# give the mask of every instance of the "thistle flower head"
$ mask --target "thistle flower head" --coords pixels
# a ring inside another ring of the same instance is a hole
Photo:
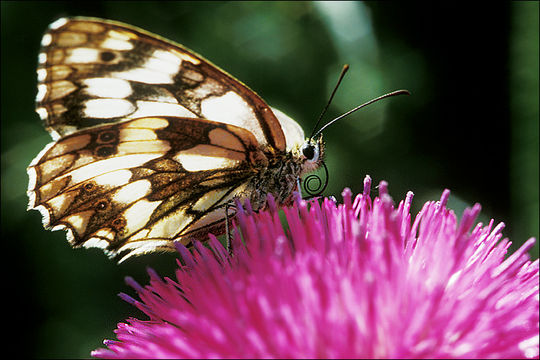
[[[343,205],[328,199],[307,202],[297,197],[292,207],[283,209],[288,229],[283,228],[278,211],[270,196],[268,210],[253,214],[248,204],[237,207],[237,222],[241,232],[234,232],[231,254],[211,235],[208,248],[197,242],[192,253],[179,244],[178,249],[183,260],[176,272],[176,279],[162,279],[150,269],[150,284],[142,288],[132,278],[126,281],[137,291],[140,301],[123,294],[123,298],[136,306],[148,316],[147,320],[131,318],[116,328],[117,341],[105,341],[106,349],[98,349],[91,354],[100,358],[206,358],[211,357],[344,358],[538,358],[539,304],[539,261],[530,262],[527,252],[535,241],[531,239],[512,255],[504,257],[511,242],[501,236],[503,224],[474,224],[481,207],[466,209],[459,223],[453,211],[446,208],[449,192],[444,191],[439,202],[427,202],[411,223],[410,209],[412,192],[395,208],[383,182],[379,184],[379,197],[370,198],[371,180],[367,176],[363,193],[353,198],[349,189],[343,191]]]

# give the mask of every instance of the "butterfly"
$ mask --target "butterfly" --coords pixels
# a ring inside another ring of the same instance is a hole
[[[74,247],[100,247],[109,257],[118,257],[122,261],[132,256],[158,251],[174,251],[176,241],[189,246],[193,240],[207,240],[208,233],[223,234],[228,224],[227,208],[237,200],[249,200],[254,211],[264,208],[268,194],[272,194],[278,205],[290,204],[294,190],[300,191],[301,178],[323,165],[324,151],[323,130],[340,119],[365,106],[386,97],[409,93],[399,90],[383,95],[359,106],[327,123],[315,132],[348,67],[344,67],[338,82],[311,135],[306,138],[300,125],[282,112],[269,106],[251,89],[201,56],[176,43],[136,27],[114,21],[87,17],[59,18],[51,24],[42,39],[37,68],[38,87],[36,110],[54,141],[46,146],[28,166],[28,208],[41,212],[44,228],[52,230],[66,230],[67,241]],[[304,187],[311,195],[317,188],[310,187],[309,176],[304,179]]]
[[[323,136],[306,138],[299,124],[280,111],[269,106],[253,91],[241,82],[194,52],[178,44],[133,26],[114,21],[84,17],[60,18],[52,23],[42,38],[37,70],[38,86],[35,109],[54,141],[46,146],[29,165],[28,208],[40,211],[44,227],[51,230],[66,230],[67,241],[74,247],[97,247],[122,261],[132,256],[157,251],[175,250],[174,241],[189,245],[193,240],[205,240],[208,233],[222,234],[225,227],[225,209],[234,199],[249,200],[254,210],[264,208],[268,194],[272,194],[278,204],[288,204],[302,177],[320,167],[324,156]]]

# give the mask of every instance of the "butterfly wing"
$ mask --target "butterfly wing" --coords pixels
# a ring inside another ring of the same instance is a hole
[[[104,123],[111,123],[148,116],[172,116],[208,119],[241,127],[251,132],[260,144],[283,152],[287,147],[285,136],[278,120],[267,104],[252,90],[200,56],[180,45],[138,28],[117,22],[92,18],[77,17],[73,18],[62,18],[53,23],[43,37],[41,51],[39,55],[37,109],[47,128],[55,138],[89,127]]]
[[[74,246],[97,247],[104,249],[109,255],[129,256],[164,249],[174,249],[173,239],[188,243],[192,237],[205,236],[210,231],[223,226],[225,213],[224,205],[243,193],[259,167],[266,162],[266,158],[259,148],[257,140],[249,131],[238,127],[202,119],[171,117],[148,117],[76,131],[48,145],[27,168],[30,179],[28,193],[30,200],[29,208],[40,210],[45,227],[53,230],[68,229],[68,241]]]

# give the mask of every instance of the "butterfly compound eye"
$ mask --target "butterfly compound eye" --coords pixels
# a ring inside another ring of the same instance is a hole
[[[318,148],[314,145],[310,143],[307,143],[302,146],[301,150],[304,157],[309,161],[310,161],[314,162],[318,160]]]

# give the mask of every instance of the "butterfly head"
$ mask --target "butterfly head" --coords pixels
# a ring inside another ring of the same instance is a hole
[[[298,155],[302,162],[302,174],[308,173],[313,171],[320,167],[324,159],[324,143],[321,135],[316,138],[307,138],[303,144],[299,147],[298,151]]]

